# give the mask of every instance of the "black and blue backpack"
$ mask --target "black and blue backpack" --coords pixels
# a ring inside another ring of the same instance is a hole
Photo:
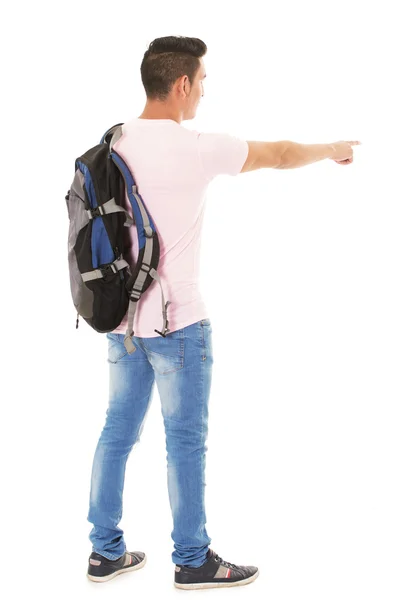
[[[138,301],[151,284],[155,278],[161,286],[163,323],[162,331],[153,330],[164,338],[168,332],[167,308],[170,302],[165,302],[162,285],[157,270],[160,252],[158,234],[129,168],[113,147],[122,135],[122,122],[107,130],[98,145],[89,149],[75,161],[75,173],[73,181],[65,198],[69,216],[68,257],[71,292],[77,314],[76,325],[78,329],[79,315],[96,331],[102,333],[110,332],[119,326],[128,309],[128,328],[123,342],[129,354],[137,350],[132,341],[134,318]],[[124,258],[126,227],[137,226],[139,254],[135,265],[129,264]],[[132,208],[133,217],[122,207],[126,192]]]

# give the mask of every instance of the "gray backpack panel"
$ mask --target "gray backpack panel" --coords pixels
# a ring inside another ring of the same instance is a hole
[[[66,201],[70,222],[69,226],[68,245],[68,256],[70,280],[71,291],[74,304],[77,311],[81,316],[88,318],[92,318],[93,314],[93,305],[94,297],[93,293],[84,283],[80,272],[78,268],[76,256],[74,248],[80,230],[87,225],[89,221],[89,217],[85,208],[84,199],[85,195],[83,187],[85,179],[81,171],[77,168],[68,196],[66,196]]]

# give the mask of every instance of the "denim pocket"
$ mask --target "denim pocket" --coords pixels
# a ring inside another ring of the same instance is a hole
[[[183,328],[170,333],[164,337],[160,335],[148,338],[140,338],[149,360],[156,371],[163,375],[177,371],[183,368],[184,360],[184,333]]]
[[[118,363],[123,357],[127,355],[127,351],[124,345],[124,335],[120,334],[107,333],[106,336],[108,340],[108,362],[114,364]]]

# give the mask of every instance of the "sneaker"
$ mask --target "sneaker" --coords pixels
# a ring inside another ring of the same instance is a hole
[[[144,566],[146,562],[146,555],[142,552],[137,551],[131,552],[126,551],[124,555],[115,560],[111,560],[95,552],[92,552],[89,558],[89,564],[87,573],[87,577],[92,581],[97,582],[104,582],[109,580],[122,573],[138,570]]]
[[[206,556],[206,562],[201,566],[196,568],[185,565],[175,565],[175,578],[174,583],[175,587],[183,589],[193,589],[236,586],[249,584],[257,578],[259,574],[258,568],[254,566],[239,566],[225,561],[221,558],[211,549],[209,549]]]

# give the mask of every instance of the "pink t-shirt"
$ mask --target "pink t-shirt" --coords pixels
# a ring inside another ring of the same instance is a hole
[[[203,133],[188,129],[170,119],[146,119],[134,118],[122,126],[123,135],[113,147],[127,164],[134,178],[138,190],[157,229],[160,247],[160,258],[157,270],[161,280],[165,301],[170,301],[167,311],[170,332],[180,329],[209,316],[200,292],[199,276],[201,235],[207,186],[214,177],[221,174],[238,175],[248,155],[248,144],[245,140],[223,133]],[[161,290],[159,283],[155,279],[138,301],[134,321],[134,335],[141,337],[154,337],[160,335],[153,330],[162,330],[163,324]],[[138,241],[136,227],[134,223],[128,230],[127,237],[131,244],[125,253],[126,260],[135,265],[138,257]],[[126,333],[128,321],[128,311],[122,322],[112,333]],[[132,216],[131,204],[125,195],[125,207]]]

